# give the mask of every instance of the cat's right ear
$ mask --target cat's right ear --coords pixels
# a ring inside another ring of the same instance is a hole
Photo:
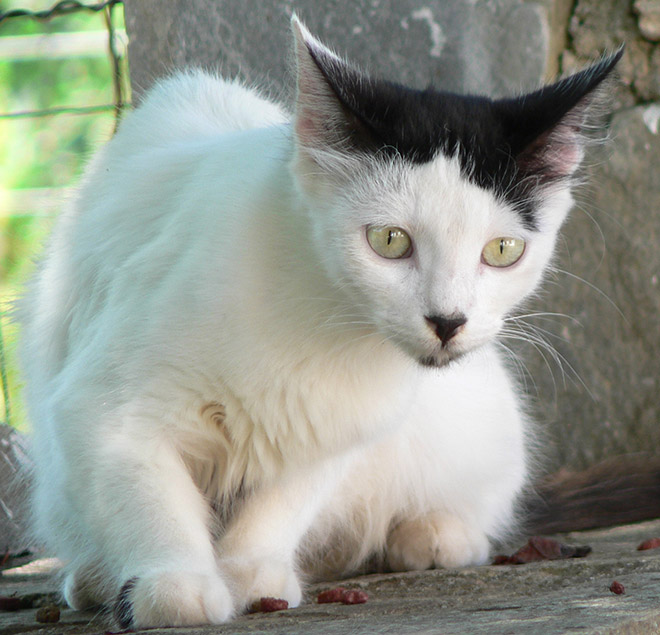
[[[319,167],[335,172],[344,170],[355,156],[352,150],[367,140],[369,133],[350,102],[351,87],[368,80],[361,72],[345,61],[315,38],[294,13],[291,21],[294,38],[296,79],[296,92],[294,126],[298,172],[311,171],[318,173]]]
[[[541,186],[571,178],[576,172],[583,158],[586,145],[591,141],[595,131],[604,131],[603,115],[607,115],[610,91],[608,87],[614,69],[623,54],[623,47],[590,67],[519,98],[498,100],[494,105],[499,111],[502,124],[521,173]]]

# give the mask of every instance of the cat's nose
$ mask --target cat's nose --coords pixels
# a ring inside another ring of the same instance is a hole
[[[426,320],[429,325],[435,332],[438,338],[442,341],[443,345],[447,344],[449,340],[455,336],[467,321],[467,317],[461,314],[451,316],[436,315],[432,316],[426,316]]]

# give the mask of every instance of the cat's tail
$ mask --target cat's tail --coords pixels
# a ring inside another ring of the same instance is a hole
[[[537,487],[536,497],[529,504],[527,529],[532,534],[547,534],[608,527],[660,518],[660,457],[646,454],[634,454],[614,457],[597,464],[583,471],[575,472],[564,470],[545,478]]]

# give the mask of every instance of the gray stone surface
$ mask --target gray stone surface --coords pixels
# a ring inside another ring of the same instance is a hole
[[[579,194],[579,202],[565,229],[556,274],[552,275],[546,292],[531,310],[560,312],[572,318],[553,318],[554,324],[544,319],[536,323],[559,337],[547,337],[565,359],[565,382],[557,363],[549,359],[549,368],[539,354],[529,355],[526,363],[536,383],[542,413],[553,426],[551,437],[555,439],[558,455],[553,458],[560,464],[577,466],[592,463],[605,457],[626,452],[653,451],[660,446],[660,282],[660,103],[620,111],[614,117],[611,129],[612,140],[604,158],[590,170],[590,185]]]
[[[358,2],[323,0],[244,2],[205,0],[126,0],[132,82],[138,92],[176,65],[203,64],[271,86],[275,95],[287,93],[288,17],[294,8],[319,36],[359,63],[381,75],[417,86],[433,83],[447,88],[501,94],[536,85],[545,73],[584,66],[603,51],[627,42],[614,102],[613,142],[607,152],[591,155],[590,184],[579,193],[579,204],[566,228],[557,268],[565,272],[551,275],[544,294],[530,310],[567,314],[553,323],[544,318],[536,322],[564,360],[564,373],[548,353],[538,354],[531,345],[523,348],[523,361],[530,373],[526,380],[547,435],[548,469],[564,464],[575,469],[612,454],[657,449],[660,436],[659,362],[660,358],[658,235],[660,231],[660,150],[656,116],[660,95],[660,45],[649,37],[648,21],[652,19],[658,0],[504,0],[437,0],[418,4],[412,0],[362,0]]]
[[[127,0],[126,10],[131,76],[137,96],[157,78],[175,68],[192,64],[215,68],[230,76],[241,75],[244,79],[271,87],[274,94],[287,94],[291,85],[285,72],[290,49],[289,18],[293,9],[319,37],[373,73],[414,86],[423,87],[430,83],[449,90],[497,94],[519,92],[522,87],[536,86],[544,76],[548,61],[549,31],[546,7],[541,4],[512,0],[469,3],[464,0],[437,0],[421,3],[415,0],[373,0],[358,2],[347,0],[278,0],[233,2],[229,0]]]
[[[201,635],[227,633],[286,633],[291,635],[316,634],[390,633],[400,635],[408,633],[552,635],[574,632],[590,634],[618,633],[631,635],[658,632],[660,625],[660,550],[638,552],[635,547],[643,540],[660,535],[660,521],[612,530],[571,534],[562,538],[565,543],[592,546],[593,551],[587,558],[534,563],[525,565],[485,566],[455,571],[442,570],[367,576],[345,581],[344,585],[366,589],[370,601],[362,605],[315,604],[315,595],[330,585],[318,585],[310,589],[301,607],[279,613],[245,615],[224,626],[148,630],[144,634],[181,635]],[[113,625],[103,613],[79,612],[63,609],[61,623],[46,626],[35,624],[35,608],[14,613],[0,613],[0,632],[7,635],[30,633],[40,627],[39,633],[77,635],[84,633],[102,633]],[[0,577],[0,595],[16,595],[27,598],[35,605],[50,603],[55,599],[55,579],[42,573],[28,573],[12,570]],[[614,595],[608,588],[615,579],[625,585],[625,595]]]

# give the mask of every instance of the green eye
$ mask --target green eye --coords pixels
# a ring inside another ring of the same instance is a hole
[[[490,241],[484,248],[482,254],[482,260],[489,266],[501,268],[510,266],[517,262],[523,254],[525,247],[525,241],[521,239],[508,237],[501,237]]]
[[[374,251],[383,258],[392,259],[398,259],[405,258],[411,255],[412,251],[412,242],[408,234],[403,230],[397,227],[368,227],[366,233],[368,242]]]

